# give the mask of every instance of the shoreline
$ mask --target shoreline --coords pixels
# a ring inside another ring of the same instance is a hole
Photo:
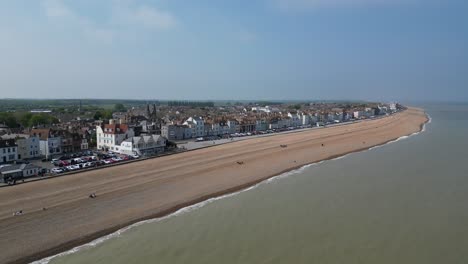
[[[51,179],[59,177],[63,177],[70,176],[82,173],[89,171],[105,169],[112,167],[126,165],[131,163],[140,162],[148,160],[155,159],[171,155],[175,155],[186,152],[195,151],[201,149],[209,148],[218,146],[226,144],[230,144],[240,142],[238,141],[250,140],[263,137],[272,137],[280,135],[299,133],[310,131],[318,129],[324,129],[341,126],[344,126],[377,120],[384,118],[390,117],[393,115],[400,113],[401,112],[397,112],[387,116],[383,116],[370,119],[357,120],[320,127],[313,127],[296,130],[279,132],[278,133],[252,136],[240,138],[234,141],[230,141],[226,142],[218,143],[214,145],[208,145],[176,152],[167,153],[163,153],[156,156],[149,157],[132,160],[125,161],[123,162],[105,165],[98,167],[88,168],[76,171],[72,171],[55,175],[53,174],[47,176],[39,177],[32,177],[27,179],[23,182],[18,182],[12,186],[5,183],[0,183],[0,188],[8,188],[13,186]],[[188,142],[184,142],[185,145]]]
[[[15,259],[9,263],[26,263],[39,260],[39,261],[49,257],[53,257],[58,254],[66,252],[77,247],[93,241],[97,239],[116,232],[122,229],[143,221],[146,221],[163,217],[170,215],[184,208],[204,202],[210,199],[238,192],[259,184],[267,180],[301,168],[310,165],[329,160],[331,160],[348,155],[352,153],[365,151],[376,147],[385,145],[400,138],[409,136],[423,132],[426,124],[430,121],[430,117],[426,113],[425,121],[419,124],[419,131],[403,134],[375,145],[366,146],[337,154],[328,156],[310,163],[289,167],[281,171],[234,186],[218,191],[209,193],[198,197],[194,199],[182,202],[170,207],[148,215],[108,227],[101,230],[69,241],[60,245],[22,257]]]
[[[359,153],[367,151],[406,139],[414,135],[418,135],[425,131],[425,126],[430,123],[431,119],[429,115],[426,114],[428,119],[426,122],[420,125],[420,131],[407,135],[400,136],[400,137],[386,142],[382,144],[358,150],[332,156],[328,158],[304,165],[301,165],[284,171],[278,174],[259,179],[253,182],[237,186],[230,189],[211,194],[179,205],[162,212],[160,212],[152,216],[147,217],[125,224],[118,228],[110,228],[107,233],[104,229],[104,234],[102,235],[91,236],[89,240],[83,243],[69,247],[63,245],[64,250],[59,253],[54,253],[40,259],[29,261],[33,264],[43,264],[48,263],[53,259],[63,254],[65,255],[72,254],[79,251],[78,247],[85,247],[89,244],[97,240],[114,234],[120,231],[121,234],[141,224],[145,224],[149,221],[156,221],[164,219],[166,217],[170,217],[181,210],[204,203],[212,199],[227,197],[241,193],[268,181],[269,180],[301,169],[324,162],[338,159],[355,153]],[[104,241],[98,242],[94,245],[90,246],[91,247],[101,244],[109,239],[105,239]],[[77,248],[77,251],[68,253],[69,251]],[[63,247],[58,247],[59,249]]]

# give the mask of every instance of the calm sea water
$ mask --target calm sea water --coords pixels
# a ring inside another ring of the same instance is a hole
[[[50,263],[205,263],[370,263],[422,263],[468,263],[468,104],[431,104],[424,106],[432,118],[424,133],[370,151],[352,154],[339,160],[329,161],[309,167],[296,174],[280,178],[238,195],[212,202],[201,208],[156,222],[139,226],[94,247],[81,250],[76,253],[53,259]]]

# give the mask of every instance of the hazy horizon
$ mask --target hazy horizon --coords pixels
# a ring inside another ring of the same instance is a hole
[[[0,71],[0,98],[60,99],[64,98],[127,99],[147,100],[152,97],[161,100],[303,100],[308,97],[314,100],[416,101],[468,101],[468,15],[468,3],[457,0],[264,0],[223,2],[204,0],[195,2],[155,0],[108,0],[98,1],[45,0],[35,1],[20,0],[0,2]]]

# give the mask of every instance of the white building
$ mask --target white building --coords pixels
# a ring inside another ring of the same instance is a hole
[[[367,116],[365,111],[355,111],[353,114],[354,118],[357,119],[361,119],[366,117]]]
[[[18,148],[16,143],[14,139],[5,139],[7,140],[0,139],[0,164],[3,163],[12,162],[18,159],[17,152],[18,154]]]
[[[301,124],[305,126],[310,125],[310,116],[307,114],[301,114]]]
[[[202,137],[205,135],[204,120],[200,117],[191,117],[187,119],[183,124],[188,126],[193,129],[192,133],[192,137]]]
[[[228,120],[227,123],[228,128],[229,126],[229,132],[230,134],[239,133],[240,131],[240,125],[238,121],[233,119],[232,120]]]
[[[290,122],[289,126],[296,127],[300,126],[302,125],[302,121],[300,115],[297,113],[293,113],[289,112],[288,115],[289,119],[290,117]]]
[[[133,155],[148,155],[160,153],[164,152],[164,149],[166,145],[166,139],[159,135],[149,135],[147,136],[142,136],[129,138],[123,141],[119,147],[118,152],[122,154]]]
[[[62,138],[58,136],[55,136],[51,129],[34,129],[30,132],[31,137],[38,137],[39,139],[39,149],[40,155],[42,155],[48,158],[50,156],[60,154],[62,153]]]
[[[62,147],[61,149],[62,142],[62,138],[60,137],[55,137],[51,138],[41,139],[39,143],[40,143],[40,151],[41,155],[48,157],[48,156],[60,154],[62,153]]]
[[[256,107],[252,107],[251,110],[252,111],[268,113],[279,112],[279,109],[274,107],[267,106],[263,107],[257,106]]]
[[[127,125],[122,123],[122,121],[118,124],[115,123],[115,120],[110,119],[109,124],[105,124],[102,126],[96,126],[97,142],[97,148],[103,150],[107,150],[119,152],[119,148],[122,142],[127,139],[134,137],[134,130]]]

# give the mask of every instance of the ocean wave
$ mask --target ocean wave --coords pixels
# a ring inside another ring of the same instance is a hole
[[[308,168],[319,165],[325,162],[341,160],[348,156],[358,152],[350,153],[331,159],[317,162],[305,165],[297,169],[292,170],[270,178],[266,180],[241,190],[236,192],[227,194],[220,196],[211,198],[196,204],[182,208],[166,216],[142,221],[138,222],[116,231],[110,234],[94,240],[86,244],[72,248],[72,249],[31,263],[33,264],[48,264],[53,259],[59,257],[63,257],[83,250],[92,248],[110,239],[119,237],[127,231],[136,227],[146,224],[158,222],[186,213],[199,209],[213,202],[223,199],[235,196],[242,193],[255,189],[262,185],[271,183],[281,179],[289,177],[296,174],[300,174]],[[426,131],[426,126],[432,122],[432,118],[427,114],[428,120],[424,125],[420,132],[416,132],[408,136],[403,136],[384,144],[372,147],[366,150],[360,151],[361,153],[375,149],[410,138],[411,137]]]

